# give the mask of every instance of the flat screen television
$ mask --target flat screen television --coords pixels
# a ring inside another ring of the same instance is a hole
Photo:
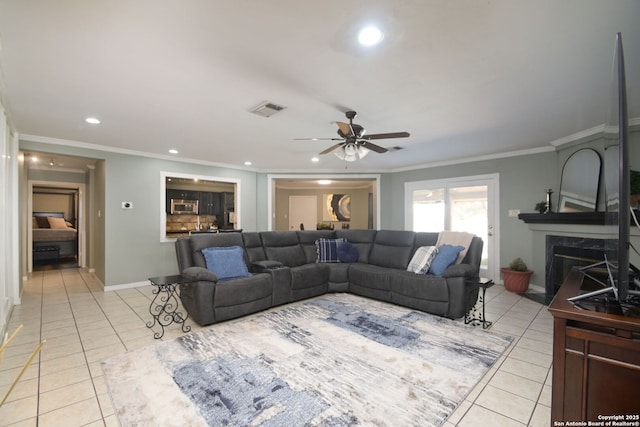
[[[617,239],[611,239],[605,245],[606,258],[604,263],[599,263],[593,266],[598,267],[606,266],[608,273],[608,283],[604,284],[602,289],[569,298],[570,302],[575,302],[600,295],[606,295],[620,303],[626,303],[630,295],[639,295],[634,285],[638,275],[638,269],[630,263],[630,225],[632,211],[630,207],[630,185],[629,138],[626,81],[622,37],[622,33],[617,33],[615,42],[612,87],[612,99],[609,119],[605,125],[604,138],[613,142],[612,146],[607,148],[605,155],[605,184],[607,203],[606,225],[617,225]],[[613,161],[607,162],[607,158]]]

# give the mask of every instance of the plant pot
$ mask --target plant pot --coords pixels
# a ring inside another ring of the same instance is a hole
[[[531,270],[523,271],[525,272],[511,270],[507,268],[500,268],[503,275],[503,281],[505,289],[509,291],[517,293],[521,293],[526,292],[529,286],[530,277],[534,272]]]

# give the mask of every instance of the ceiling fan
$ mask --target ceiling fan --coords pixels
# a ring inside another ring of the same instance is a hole
[[[294,140],[323,140],[342,141],[318,153],[322,155],[340,149],[334,153],[341,159],[347,161],[354,161],[363,158],[370,150],[379,153],[384,153],[388,151],[387,149],[371,142],[372,140],[398,138],[402,138],[411,136],[408,132],[399,132],[375,134],[365,135],[365,130],[362,126],[352,123],[357,114],[355,111],[347,111],[344,116],[349,119],[349,123],[341,122],[335,122],[338,126],[337,132],[340,138],[297,138]]]

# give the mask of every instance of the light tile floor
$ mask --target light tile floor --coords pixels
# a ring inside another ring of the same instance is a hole
[[[158,342],[145,324],[151,319],[148,309],[152,295],[152,286],[104,293],[93,275],[80,269],[34,272],[25,283],[21,305],[14,307],[8,329],[10,334],[22,323],[23,329],[8,348],[0,365],[0,399],[40,340],[46,340],[43,350],[30,366],[0,411],[0,426],[118,426],[99,362],[109,356]],[[495,322],[491,330],[516,337],[512,345],[446,422],[445,426],[523,426],[548,427],[550,423],[552,345],[552,319],[545,306],[506,291],[498,284],[487,290],[487,318]],[[168,340],[182,334],[178,325],[171,325],[162,339]],[[202,328],[189,321],[194,331]]]

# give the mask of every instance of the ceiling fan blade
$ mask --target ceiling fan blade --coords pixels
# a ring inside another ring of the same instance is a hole
[[[339,143],[330,147],[319,153],[321,155],[326,154],[340,147],[344,143]]]
[[[293,140],[300,141],[307,141],[326,140],[337,141],[341,141],[344,139],[342,138],[293,138]]]
[[[345,137],[351,136],[355,136],[352,128],[348,123],[340,122],[336,122],[336,123],[340,129],[340,130]]]
[[[367,141],[360,141],[359,144],[360,145],[372,151],[374,151],[378,153],[384,153],[388,151],[389,150],[385,148],[372,143]]]
[[[394,133],[372,134],[363,136],[362,139],[371,140],[383,139],[400,138],[408,137],[411,135],[407,132],[394,132]]]

